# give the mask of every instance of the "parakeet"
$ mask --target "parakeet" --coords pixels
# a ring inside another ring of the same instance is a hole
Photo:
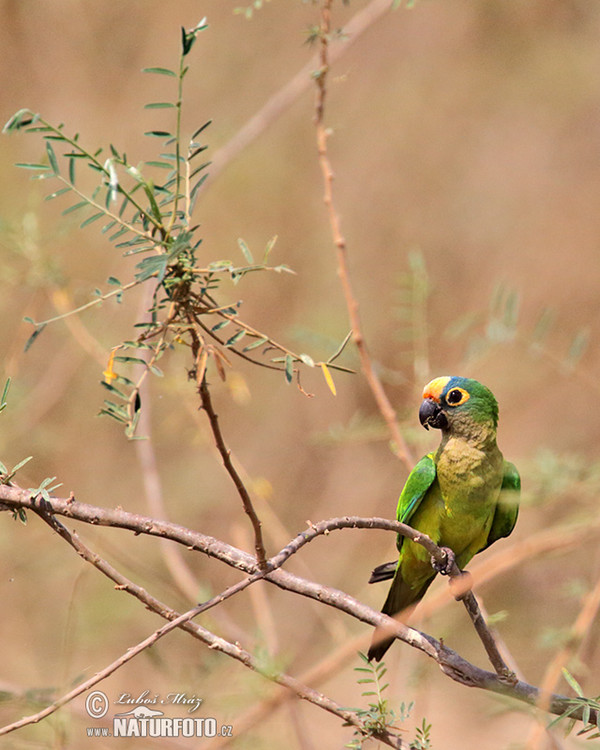
[[[427,430],[430,426],[441,430],[441,443],[436,452],[427,454],[416,465],[408,477],[398,502],[397,519],[428,535],[437,545],[447,548],[461,570],[478,553],[512,532],[517,519],[520,478],[514,465],[504,460],[496,442],[498,415],[497,401],[489,389],[475,380],[456,376],[437,377],[425,386],[419,413],[420,422]],[[392,616],[421,599],[436,575],[430,556],[422,546],[398,534],[399,562],[380,565],[373,571],[370,582],[394,578],[381,612]],[[367,657],[379,661],[394,640],[377,627]]]

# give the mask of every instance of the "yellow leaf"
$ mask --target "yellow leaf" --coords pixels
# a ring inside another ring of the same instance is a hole
[[[336,388],[332,377],[328,367],[325,363],[320,363],[321,368],[326,382],[330,390],[335,397],[336,395]]]
[[[106,370],[102,373],[106,382],[110,385],[117,376],[114,370],[114,360],[116,349],[112,349],[110,354],[109,359]]]

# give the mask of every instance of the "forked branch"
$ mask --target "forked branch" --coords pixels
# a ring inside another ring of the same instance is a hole
[[[314,582],[280,569],[287,559],[312,540],[333,530],[347,528],[384,529],[403,534],[426,547],[433,554],[443,557],[444,553],[422,534],[400,523],[386,519],[350,517],[332,519],[312,525],[266,563],[266,569],[260,570],[255,557],[222,541],[178,525],[112,508],[102,508],[77,502],[73,499],[32,497],[28,491],[10,485],[0,485],[0,502],[10,509],[29,509],[48,517],[60,515],[86,523],[123,528],[138,534],[145,534],[166,538],[219,560],[247,574],[255,580],[264,579],[291,593],[299,594],[342,611],[359,620],[374,626],[387,627],[399,639],[424,653],[435,661],[446,675],[463,685],[480,688],[505,695],[530,704],[538,704],[542,692],[538,688],[525,682],[479,668],[436,639],[376,611],[340,590]],[[571,705],[565,696],[553,694],[548,705],[549,712],[560,715]],[[179,613],[168,614],[168,608],[158,602],[156,612],[170,619]],[[124,585],[124,589],[140,598],[132,586]],[[570,716],[582,719],[583,708]],[[193,625],[187,621],[180,626],[187,630]],[[251,583],[240,583],[240,590]],[[593,709],[589,716],[595,720]],[[195,608],[191,617],[199,613]]]

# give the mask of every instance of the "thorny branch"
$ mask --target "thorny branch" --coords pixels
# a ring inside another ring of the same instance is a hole
[[[445,674],[461,684],[503,694],[532,705],[540,703],[541,689],[520,680],[516,681],[477,667],[436,639],[376,611],[341,591],[300,577],[278,568],[292,555],[310,541],[333,530],[345,528],[384,529],[403,534],[426,547],[431,553],[442,558],[444,553],[422,534],[399,522],[376,518],[345,517],[323,521],[302,532],[275,556],[266,562],[266,568],[261,570],[253,556],[215,538],[178,525],[112,508],[102,508],[78,502],[72,497],[46,500],[39,495],[32,497],[28,491],[9,485],[0,485],[0,502],[10,509],[25,508],[47,517],[59,515],[90,524],[123,528],[138,534],[146,534],[168,539],[215,558],[258,580],[262,578],[289,592],[302,595],[344,612],[370,625],[390,628],[397,638],[421,651],[434,660]],[[221,639],[188,621],[199,612],[195,608],[187,621],[181,623],[181,627],[188,631],[195,630],[198,638],[209,644],[227,644]],[[553,694],[547,706],[550,713],[562,714],[570,704],[565,696]],[[144,592],[112,569],[114,574],[121,577],[118,585],[139,598]],[[168,619],[174,619],[178,614],[153,598],[156,607],[149,607]],[[253,668],[242,651],[235,645],[231,654],[226,647],[213,646]],[[284,684],[282,675],[269,675],[269,679]],[[591,710],[590,719],[595,722],[595,713]],[[581,711],[572,717],[582,719]],[[244,588],[251,582],[237,584]],[[57,532],[63,534],[57,526]]]
[[[352,330],[353,338],[359,354],[362,370],[375,399],[379,410],[386,422],[394,443],[396,455],[410,471],[413,467],[414,462],[409,448],[400,430],[395,413],[373,365],[365,339],[359,314],[358,303],[355,296],[350,278],[346,240],[342,232],[339,216],[336,209],[333,196],[333,185],[334,175],[328,153],[327,144],[329,132],[324,123],[324,114],[327,89],[326,85],[330,62],[329,48],[331,33],[331,7],[334,0],[323,0],[321,7],[321,19],[319,35],[320,47],[320,67],[314,75],[317,89],[315,105],[315,121],[319,162],[323,178],[324,188],[324,200],[327,210],[333,241],[337,252],[338,273],[342,286]]]

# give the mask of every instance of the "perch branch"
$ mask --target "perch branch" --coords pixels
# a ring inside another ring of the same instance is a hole
[[[229,587],[218,595],[184,613],[180,614],[149,594],[146,590],[127,578],[83,544],[76,533],[70,531],[52,515],[51,508],[47,503],[41,505],[34,511],[82,557],[116,583],[116,588],[123,590],[139,599],[150,610],[169,620],[168,624],[160,628],[96,674],[37,713],[0,728],[0,736],[30,724],[37,723],[103,680],[175,628],[181,628],[214,649],[240,661],[246,666],[291,691],[299,698],[314,704],[343,719],[345,723],[364,731],[363,725],[353,712],[341,707],[333,700],[285,673],[275,673],[262,667],[252,655],[237,645],[231,643],[190,621],[195,617],[244,589],[254,582],[264,577],[266,571],[258,570],[252,575]],[[399,747],[394,737],[386,733],[378,736],[380,740],[392,747]]]
[[[0,485],[0,502],[11,508],[28,508],[36,512],[41,510],[91,524],[117,527],[172,540],[208,555],[250,575],[259,573],[266,580],[289,592],[302,595],[344,612],[369,625],[386,627],[398,638],[435,660],[442,672],[460,684],[492,691],[534,705],[540,700],[541,690],[521,680],[514,682],[499,675],[477,667],[433,637],[400,623],[367,606],[342,591],[305,579],[281,569],[259,570],[255,557],[224,542],[184,527],[116,509],[97,507],[77,502],[73,499],[52,498],[47,500],[14,486]],[[314,524],[288,546],[289,550],[280,552],[282,563],[295,551],[312,539],[333,529],[348,528],[378,528],[406,534],[416,542],[434,544],[424,540],[424,536],[402,524],[385,519],[367,519],[355,517],[347,517]],[[566,696],[552,694],[548,709],[550,713],[562,714],[570,705]],[[583,711],[577,711],[572,717],[581,719]],[[592,721],[597,720],[593,710],[589,715]],[[273,565],[280,564],[275,555]]]

